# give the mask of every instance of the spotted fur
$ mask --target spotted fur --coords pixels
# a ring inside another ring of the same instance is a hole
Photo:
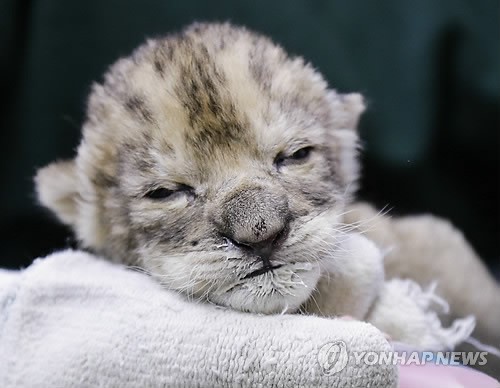
[[[108,71],[102,83],[93,85],[82,139],[75,160],[50,165],[39,172],[36,179],[40,201],[55,212],[62,221],[72,226],[81,244],[117,261],[141,266],[167,287],[184,292],[189,295],[247,311],[272,312],[298,308],[310,295],[320,277],[322,261],[327,260],[336,243],[339,218],[355,187],[357,173],[355,128],[364,103],[358,94],[341,95],[328,88],[322,76],[301,58],[288,56],[283,49],[266,38],[242,28],[226,24],[195,24],[177,34],[148,41],[127,58],[120,59]]]

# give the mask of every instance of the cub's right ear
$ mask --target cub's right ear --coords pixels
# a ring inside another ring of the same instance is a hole
[[[56,162],[38,170],[35,179],[35,183],[38,200],[43,205],[55,213],[62,222],[71,226],[76,224],[78,209],[78,201],[79,197],[75,161],[64,161]]]

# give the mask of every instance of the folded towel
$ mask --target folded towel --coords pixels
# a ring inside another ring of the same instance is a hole
[[[148,276],[105,261],[87,253],[68,250],[37,260],[27,269],[19,273],[0,272],[0,386],[4,388],[17,387],[91,387],[240,386],[367,387],[393,387],[397,385],[396,365],[354,365],[353,352],[374,351],[388,351],[392,348],[379,330],[364,322],[295,315],[258,316],[186,300],[183,296],[163,289]]]

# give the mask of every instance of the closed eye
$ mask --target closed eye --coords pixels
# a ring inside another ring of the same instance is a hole
[[[302,163],[308,160],[312,151],[315,149],[311,146],[307,146],[300,149],[296,151],[289,155],[285,155],[280,153],[275,157],[274,164],[278,167],[288,164],[297,163]]]
[[[289,159],[294,160],[303,160],[308,159],[313,149],[313,147],[312,146],[308,146],[300,149],[293,153],[289,158]]]
[[[194,196],[194,190],[192,187],[185,185],[180,185],[174,189],[169,189],[162,187],[158,187],[150,190],[145,193],[143,197],[153,200],[161,200],[170,199],[174,197],[179,194],[188,193]]]

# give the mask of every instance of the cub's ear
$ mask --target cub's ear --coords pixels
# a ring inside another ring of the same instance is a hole
[[[55,213],[60,220],[66,224],[74,226],[76,222],[78,209],[77,204],[79,196],[75,162],[71,161],[64,161],[56,162],[38,170],[34,180],[38,199],[40,203]]]
[[[339,94],[332,90],[329,93],[329,98],[331,102],[334,120],[334,126],[338,129],[349,129],[356,130],[361,114],[365,111],[365,104],[363,96],[359,93]]]

